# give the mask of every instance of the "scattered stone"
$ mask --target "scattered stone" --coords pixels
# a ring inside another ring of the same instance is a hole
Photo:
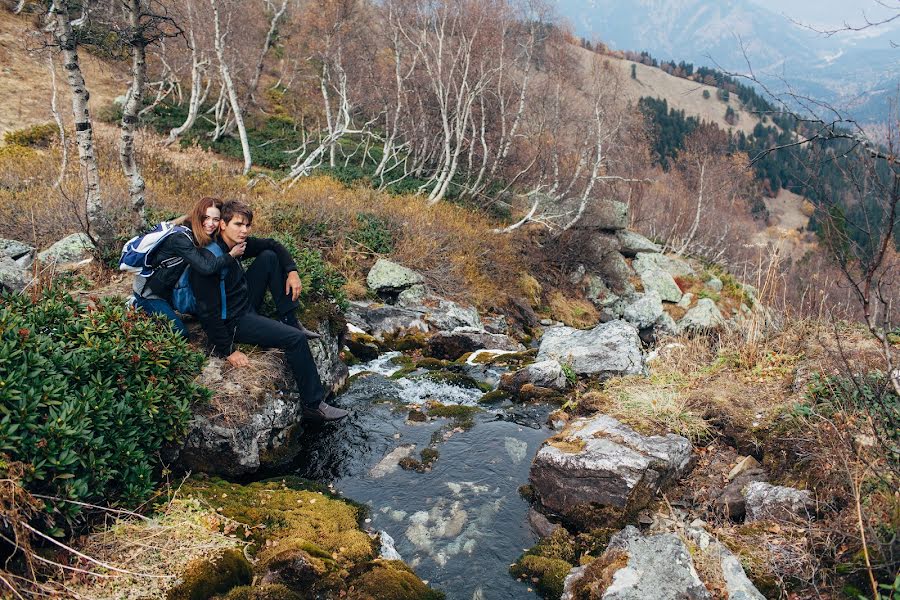
[[[541,341],[537,361],[553,359],[571,366],[576,374],[587,375],[608,376],[643,373],[644,366],[637,329],[632,325],[623,321],[618,320],[600,324],[590,330],[579,330],[568,327],[556,327],[546,330]]]
[[[723,287],[723,281],[717,277],[713,277],[705,282],[705,285],[713,291],[717,293],[722,291]]]
[[[696,275],[694,269],[685,261],[679,258],[672,257],[657,253],[639,253],[632,264],[635,271],[640,274],[651,269],[660,269],[667,272],[674,277],[683,277]]]
[[[738,558],[723,544],[705,530],[703,521],[696,520],[685,528],[686,536],[697,545],[706,560],[714,560],[719,562],[726,589],[726,599],[731,600],[765,600],[764,596],[759,592],[747,576]]]
[[[424,283],[424,278],[421,274],[389,260],[380,258],[370,270],[366,279],[368,287],[377,293],[396,296],[404,290],[414,285]]]
[[[471,328],[459,327],[450,332],[442,331],[435,334],[428,339],[428,352],[430,356],[441,359],[454,360],[467,353],[482,349],[490,349],[514,351],[524,351],[526,347],[505,335],[499,334],[492,334],[482,330]]]
[[[810,492],[789,487],[772,485],[764,482],[754,482],[745,486],[742,492],[746,503],[746,521],[751,522],[766,519],[780,521],[807,520],[811,518],[815,511],[815,503]]]
[[[657,291],[653,290],[646,293],[633,303],[628,306],[623,312],[624,319],[640,329],[644,329],[652,326],[659,320],[663,313],[663,309],[661,297]]]
[[[759,469],[762,467],[754,457],[748,455],[736,464],[727,475],[727,480],[732,481],[740,475],[752,469]]]
[[[604,279],[610,289],[616,294],[622,296],[631,296],[634,292],[634,288],[629,280],[634,274],[634,272],[625,259],[618,251],[610,251],[598,258],[597,266],[599,273]]]
[[[610,291],[604,282],[602,278],[596,275],[590,275],[587,281],[586,294],[586,298],[598,306],[603,307],[609,306],[619,300],[619,296]]]
[[[502,315],[495,316],[486,316],[481,319],[484,329],[490,333],[501,334],[508,335],[510,330],[506,317]]]
[[[664,336],[670,336],[677,335],[678,331],[678,327],[672,316],[665,312],[664,311],[654,325],[654,333],[657,338]]]
[[[658,253],[662,252],[662,247],[638,233],[628,230],[621,230],[616,232],[617,237],[620,243],[620,252],[627,257],[634,257],[641,253],[647,252],[650,253]]]
[[[640,276],[645,292],[653,291],[659,294],[662,301],[671,302],[679,302],[682,298],[682,293],[671,274],[659,268],[648,268],[640,271]]]
[[[79,262],[91,259],[95,247],[88,236],[84,233],[76,233],[63,238],[55,243],[48,249],[38,254],[38,259],[44,263],[66,264]]]
[[[679,331],[687,331],[700,332],[712,330],[725,325],[725,320],[715,303],[712,299],[706,298],[701,298],[694,307],[690,309],[678,323]]]
[[[443,331],[452,331],[457,328],[471,328],[479,330],[484,330],[476,308],[470,307],[464,307],[452,301],[433,297],[432,301],[436,302],[436,306],[423,306],[416,309],[424,313],[424,320],[435,329]]]
[[[529,476],[537,500],[544,508],[565,518],[574,518],[596,507],[610,507],[621,510],[638,510],[651,500],[658,490],[664,488],[688,470],[692,457],[692,445],[686,438],[672,434],[664,436],[643,436],[615,419],[604,414],[592,417],[576,419],[570,422],[563,431],[542,446],[534,459]]]
[[[352,354],[361,361],[369,361],[378,357],[380,350],[377,340],[373,337],[365,333],[361,333],[357,331],[351,331],[345,337],[344,343]]]
[[[688,310],[693,302],[694,296],[692,293],[688,292],[683,295],[680,301],[677,302],[677,306],[686,310]]]
[[[534,363],[511,373],[504,373],[500,380],[500,388],[514,393],[519,391],[524,385],[529,384],[549,389],[562,390],[567,387],[568,382],[561,364],[555,360],[551,359]]]
[[[584,277],[586,273],[585,265],[579,264],[573,272],[569,276],[569,280],[571,284],[576,285],[581,282]]]
[[[546,318],[540,320],[540,324],[543,326],[548,327],[553,325],[553,320]]]

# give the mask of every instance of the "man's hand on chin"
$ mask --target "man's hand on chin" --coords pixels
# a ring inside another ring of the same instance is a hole
[[[235,351],[228,356],[226,360],[235,368],[245,367],[249,365],[249,360],[247,356],[243,353],[239,351]]]

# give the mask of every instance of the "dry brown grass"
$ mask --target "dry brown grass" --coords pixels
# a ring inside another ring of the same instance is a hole
[[[100,577],[86,575],[65,583],[66,597],[95,600],[120,600],[165,598],[167,590],[177,582],[175,575],[181,573],[192,560],[212,555],[218,550],[240,546],[242,542],[227,534],[234,529],[227,518],[202,505],[200,501],[192,498],[184,499],[176,498],[166,505],[159,515],[145,521],[136,519],[122,520],[86,537],[80,551],[92,557],[134,574],[129,574],[103,570]]]
[[[550,318],[560,321],[571,327],[578,328],[586,328],[595,326],[599,319],[599,313],[592,303],[584,299],[567,297],[559,291],[554,291],[549,295],[548,306]]]

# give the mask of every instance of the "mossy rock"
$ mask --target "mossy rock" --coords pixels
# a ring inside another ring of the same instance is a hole
[[[480,364],[487,364],[497,366],[522,367],[534,362],[538,352],[536,348],[519,352],[499,354],[491,354],[486,352],[477,356],[473,362]],[[461,357],[460,362],[466,362]]]
[[[452,362],[431,357],[424,357],[415,362],[416,367],[429,370],[433,370],[446,369]]]
[[[182,486],[182,494],[195,496],[203,499],[222,515],[244,525],[237,533],[254,542],[252,548],[263,548],[266,541],[282,543],[287,540],[298,540],[314,545],[343,565],[351,565],[370,560],[375,554],[372,540],[358,526],[365,513],[362,507],[309,488],[303,481],[292,478],[241,485],[214,478],[207,479],[191,478]]]
[[[326,301],[323,301],[307,305],[297,316],[299,321],[305,325],[308,329],[315,331],[323,323],[327,323],[329,332],[336,337],[340,337],[346,329],[346,318],[342,311],[333,303]]]
[[[445,418],[452,419],[454,425],[463,429],[470,429],[474,424],[474,415],[482,411],[480,407],[460,405],[445,405],[437,403],[428,407],[428,415],[433,418]]]
[[[410,568],[400,561],[390,561],[378,560],[372,562],[368,570],[351,580],[349,588],[346,596],[347,600],[443,600],[445,597],[443,593],[429,588]]]
[[[428,447],[421,451],[420,455],[421,461],[411,457],[405,457],[398,462],[399,466],[405,470],[415,471],[420,473],[430,471],[433,464],[437,459],[439,455],[438,450]]]
[[[197,559],[189,563],[183,575],[179,584],[169,590],[166,595],[166,600],[206,600],[217,594],[223,594],[236,587],[249,584],[252,580],[253,574],[253,569],[251,564],[240,550],[231,548],[220,551],[210,558]]]
[[[222,600],[303,600],[301,596],[294,592],[289,588],[283,585],[277,584],[272,585],[250,586],[242,586],[232,589]]]
[[[428,338],[427,335],[419,330],[403,331],[395,335],[385,337],[382,347],[386,350],[408,351],[419,350],[426,347]]]
[[[511,399],[512,397],[509,393],[503,390],[498,389],[485,393],[478,401],[479,404],[493,404],[502,402]]]
[[[465,374],[452,371],[440,370],[430,372],[417,377],[417,378],[426,379],[439,383],[444,383],[458,387],[470,389],[478,389],[484,392],[491,391],[491,386],[485,384],[481,384],[471,377]]]
[[[564,587],[564,580],[572,568],[571,564],[563,560],[533,555],[524,556],[510,568],[510,575],[519,578],[524,578],[535,582],[535,586],[544,598],[557,600],[561,597]]]
[[[559,559],[571,564],[575,564],[577,557],[577,547],[574,538],[562,527],[557,527],[551,535],[541,539],[536,545],[524,554],[528,555],[541,556],[545,558]]]
[[[380,352],[380,347],[378,342],[373,336],[363,333],[354,332],[347,335],[344,343],[349,349],[353,356],[362,361],[368,361],[377,358]]]
[[[320,547],[303,539],[289,538],[259,552],[254,570],[262,583],[269,584],[282,584],[294,589],[310,589],[324,576],[330,571],[336,568],[336,563],[330,554]]]

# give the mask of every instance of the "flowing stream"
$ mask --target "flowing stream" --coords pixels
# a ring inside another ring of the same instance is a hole
[[[371,511],[366,527],[383,532],[383,555],[398,558],[395,552],[434,588],[444,591],[450,600],[498,600],[529,597],[529,582],[519,582],[508,574],[509,565],[537,541],[528,524],[528,503],[519,496],[518,488],[527,482],[531,460],[541,443],[553,433],[544,424],[552,407],[544,405],[498,405],[458,417],[423,419],[416,409],[431,400],[446,405],[476,406],[483,391],[466,386],[432,380],[417,372],[395,380],[387,377],[398,370],[391,353],[352,370],[357,376],[334,403],[352,412],[348,419],[304,432],[303,451],[294,464],[296,475],[330,484],[345,497],[367,505]],[[495,383],[501,371],[496,368],[473,367],[468,370],[477,380]],[[423,449],[437,450],[437,458],[426,468],[420,464],[432,457],[421,454]],[[419,461],[418,470],[401,468],[398,463],[403,459]]]

